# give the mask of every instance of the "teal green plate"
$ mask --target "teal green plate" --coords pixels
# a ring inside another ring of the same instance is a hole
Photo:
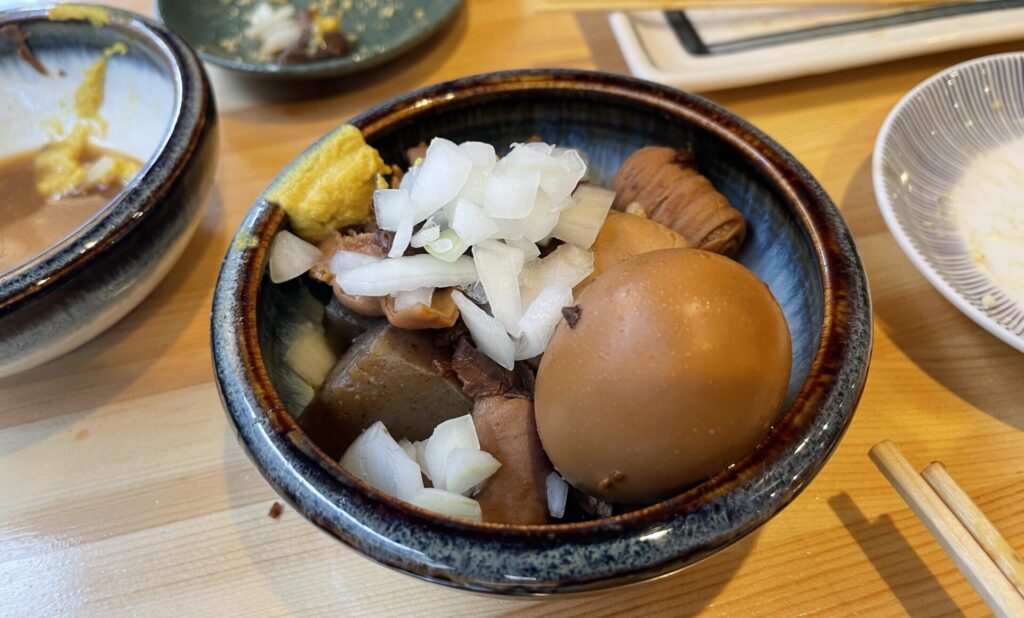
[[[260,59],[256,54],[260,45],[241,36],[248,24],[248,16],[262,0],[156,0],[155,9],[159,19],[189,42],[207,62],[237,71],[268,76],[295,78],[314,78],[338,76],[370,68],[398,56],[424,40],[452,20],[463,0],[334,0],[335,9],[323,15],[341,15],[342,31],[347,37],[356,37],[350,53],[340,57],[285,65]],[[292,0],[298,10],[306,10],[312,5],[323,6],[323,0]]]

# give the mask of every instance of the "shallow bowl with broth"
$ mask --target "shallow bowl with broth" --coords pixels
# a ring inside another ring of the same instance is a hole
[[[66,131],[75,120],[75,94],[87,69],[110,47],[121,42],[128,52],[108,60],[99,115],[107,129],[94,140],[98,147],[128,156],[142,164],[138,173],[119,191],[68,220],[58,210],[19,214],[37,216],[35,223],[41,230],[53,216],[49,237],[17,255],[9,255],[0,268],[0,377],[26,370],[69,351],[105,330],[138,304],[158,283],[184,250],[195,229],[212,186],[217,152],[215,106],[207,77],[193,52],[174,34],[147,19],[123,11],[107,10],[109,23],[99,26],[81,20],[51,21],[42,9],[7,12],[0,17],[0,27],[16,27],[26,34],[33,53],[48,73],[44,75],[19,56],[17,44],[9,37],[0,38],[0,159],[42,148],[55,132]],[[17,239],[20,220],[8,218],[0,223],[0,252],[5,238]]]

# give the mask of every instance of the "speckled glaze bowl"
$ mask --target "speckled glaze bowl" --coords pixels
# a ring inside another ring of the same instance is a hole
[[[810,482],[832,453],[850,421],[865,382],[871,346],[871,312],[865,277],[853,240],[832,202],[803,166],[768,137],[724,109],[691,94],[621,76],[562,70],[538,70],[481,75],[441,84],[395,99],[352,120],[388,161],[402,161],[404,148],[436,136],[506,145],[537,133],[550,142],[586,150],[592,167],[607,181],[626,157],[641,145],[693,145],[705,174],[747,218],[750,233],[738,259],[769,285],[782,307],[793,335],[793,370],[788,401],[773,429],[754,452],[728,469],[672,499],[624,515],[582,523],[531,527],[470,523],[437,516],[392,499],[351,478],[312,444],[294,422],[283,335],[300,320],[301,282],[289,290],[264,279],[269,241],[286,223],[284,212],[260,199],[243,222],[222,269],[213,306],[212,338],[217,376],[225,406],[244,448],[276,491],[317,526],[376,561],[430,581],[474,591],[521,595],[585,591],[644,580],[688,566],[742,538],[781,510]]]
[[[99,114],[110,126],[102,145],[128,154],[144,163],[141,171],[118,195],[68,236],[32,258],[0,274],[0,376],[17,373],[61,355],[97,335],[129,312],[155,287],[185,249],[199,221],[213,182],[217,153],[215,105],[208,80],[196,56],[178,37],[151,21],[124,11],[109,10],[110,23],[99,27],[84,21],[49,21],[46,9],[0,13],[0,26],[17,25],[29,34],[29,44],[50,75],[43,76],[18,56],[16,44],[0,36],[0,157],[39,148],[47,142],[47,126],[55,121],[65,125],[72,120],[72,103],[84,72],[111,44],[124,43],[129,53],[110,59],[107,67],[104,102]]]

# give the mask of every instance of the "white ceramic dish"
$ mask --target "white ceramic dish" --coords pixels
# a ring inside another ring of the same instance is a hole
[[[608,18],[632,75],[676,87],[701,91],[742,86],[872,64],[900,58],[1014,39],[1024,36],[1024,3],[1014,2],[965,2],[950,6],[908,10],[880,9],[876,6],[826,7],[800,10],[711,8],[671,14],[659,11],[613,12]],[[692,29],[691,42],[683,46],[679,33]]]
[[[903,251],[936,289],[972,320],[1011,346],[1024,352],[1024,308],[1012,286],[1021,282],[1005,280],[985,266],[978,245],[968,239],[961,223],[973,219],[981,209],[977,200],[990,200],[983,185],[964,202],[957,188],[974,162],[985,161],[981,168],[994,182],[1019,186],[1018,196],[1024,196],[1024,156],[1016,163],[1017,173],[1012,172],[1000,150],[1015,142],[1024,151],[1024,52],[983,57],[946,69],[915,87],[892,109],[879,134],[873,156],[873,180],[876,197],[884,219]],[[1024,199],[1007,204],[1011,214],[995,232],[1016,248],[1017,257],[1024,261]]]

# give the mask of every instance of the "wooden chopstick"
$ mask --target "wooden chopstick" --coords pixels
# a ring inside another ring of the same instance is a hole
[[[911,508],[970,582],[996,616],[1016,617],[1024,616],[1024,599],[967,530],[891,441],[886,440],[872,447],[869,452],[870,458]]]
[[[1009,543],[959,485],[954,480],[941,462],[933,462],[922,471],[922,476],[998,567],[1022,595],[1024,595],[1024,563]]]
[[[733,8],[800,7],[847,5],[851,6],[862,5],[894,6],[909,5],[927,5],[950,4],[960,0],[531,0],[530,4],[533,11],[599,11],[676,10],[698,8]]]

